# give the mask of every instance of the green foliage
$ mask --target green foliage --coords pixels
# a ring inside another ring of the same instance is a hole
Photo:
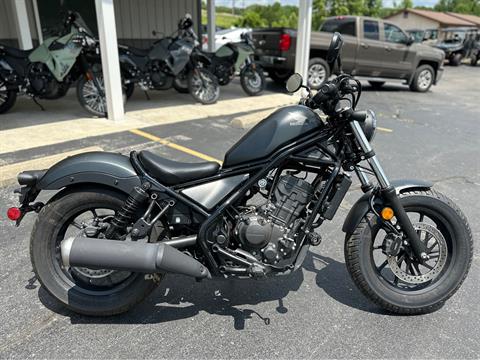
[[[438,11],[445,11],[461,13],[470,14],[480,16],[480,0],[441,0],[435,5],[434,9]]]

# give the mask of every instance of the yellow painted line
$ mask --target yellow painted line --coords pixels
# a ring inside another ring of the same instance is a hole
[[[389,133],[393,132],[393,130],[388,128],[381,127],[377,127],[378,130],[381,131]]]
[[[207,161],[213,161],[222,164],[222,161],[219,160],[210,156],[197,151],[178,144],[172,142],[168,140],[158,137],[154,135],[138,129],[131,129],[130,132],[156,142],[174,149],[180,151]]]
[[[11,164],[0,167],[0,186],[5,186],[14,183],[18,174],[19,173],[26,170],[40,170],[49,168],[56,163],[68,157],[81,153],[96,151],[103,151],[103,149],[97,146],[93,146],[61,153],[44,157]]]

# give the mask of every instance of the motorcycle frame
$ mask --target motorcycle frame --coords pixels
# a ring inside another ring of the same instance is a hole
[[[290,160],[298,163],[309,172],[316,169],[318,173],[327,167],[331,168],[330,175],[323,179],[325,184],[303,226],[303,231],[305,235],[323,223],[322,215],[328,210],[324,205],[332,190],[332,186],[337,178],[343,174],[341,170],[345,160],[345,141],[345,137],[337,136],[344,132],[344,126],[336,128],[329,128],[314,131],[303,138],[293,142],[279,149],[267,158],[249,163],[241,164],[222,170],[217,174],[208,177],[171,186],[166,186],[149,175],[139,161],[135,152],[131,152],[131,161],[134,168],[141,177],[142,183],[147,182],[151,184],[150,191],[162,193],[188,206],[205,218],[200,227],[196,242],[200,247],[212,275],[217,276],[221,275],[220,267],[214,258],[207,242],[207,233],[211,226],[224,215],[226,210],[244,196],[260,179],[265,178],[272,170],[277,169],[274,179],[273,189],[280,173],[285,169],[295,168],[290,166],[285,166]],[[208,211],[179,192],[191,186],[199,185],[241,174],[249,174],[249,178],[235,188],[221,200],[213,211]],[[392,187],[376,157],[373,153],[367,160],[380,185],[381,191],[386,191]],[[355,139],[360,145],[363,153],[372,154],[373,150],[360,125],[357,121],[350,121],[350,125]],[[330,157],[330,159],[306,157],[299,154],[313,147],[318,148]],[[335,152],[331,151],[323,144],[330,139],[341,139]],[[357,175],[362,185],[371,185],[367,177],[359,168],[355,167]],[[321,215],[319,221],[313,223],[317,215]],[[297,251],[297,258],[302,246]]]

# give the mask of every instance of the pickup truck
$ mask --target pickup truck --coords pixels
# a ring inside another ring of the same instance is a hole
[[[414,39],[397,26],[381,19],[358,16],[339,16],[327,18],[323,23],[318,31],[312,31],[310,43],[310,56],[308,72],[308,84],[310,88],[317,89],[327,80],[333,71],[325,60],[332,33],[337,32],[341,33],[344,39],[344,46],[342,52],[343,71],[360,78],[366,77],[374,88],[380,88],[386,81],[401,80],[410,86],[411,91],[427,92],[431,86],[439,81],[443,73],[444,53],[432,47],[414,42]],[[252,36],[256,49],[255,58],[264,68],[275,82],[284,82],[294,71],[296,43],[296,31],[288,28],[270,28],[253,30]]]

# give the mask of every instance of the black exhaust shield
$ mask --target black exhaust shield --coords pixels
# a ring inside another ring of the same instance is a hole
[[[86,267],[90,268],[119,270],[145,273],[168,272],[182,274],[198,278],[203,278],[210,277],[210,273],[206,267],[196,260],[169,245],[162,243],[150,243],[131,241],[120,241],[78,236],[63,240],[61,244],[61,249],[62,261],[65,266]]]

